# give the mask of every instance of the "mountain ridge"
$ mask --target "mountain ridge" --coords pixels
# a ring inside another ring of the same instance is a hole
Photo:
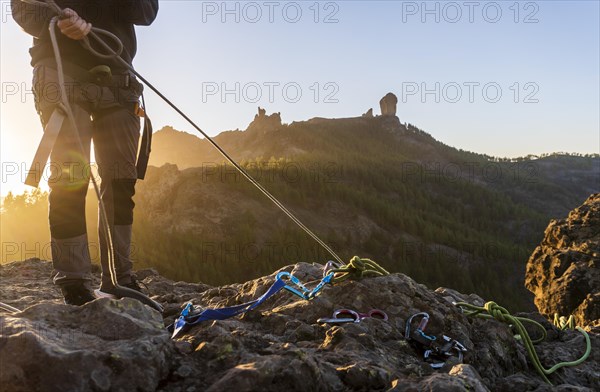
[[[506,302],[532,309],[532,297],[523,287],[522,277],[527,259],[549,219],[566,213],[600,187],[596,173],[600,173],[600,158],[588,157],[549,156],[536,160],[504,161],[447,146],[411,124],[402,124],[396,116],[365,116],[336,119],[316,118],[282,125],[279,113],[269,115],[261,108],[246,131],[226,131],[214,137],[215,141],[310,227],[347,258],[356,252],[377,259],[428,284],[450,286],[453,280],[463,281],[457,288],[503,297]],[[145,212],[140,218],[145,225],[154,224],[174,244],[187,251],[171,250],[181,258],[180,268],[163,267],[161,271],[174,278],[183,279],[188,275],[200,278],[194,265],[211,266],[220,277],[209,281],[216,285],[282,266],[284,260],[317,261],[330,256],[316,246],[254,189],[204,140],[167,128],[157,133],[151,165],[147,180],[139,184],[138,204]],[[495,272],[506,275],[510,284],[492,289],[481,286],[478,281],[494,280]],[[150,251],[141,249],[140,260],[157,260],[165,250]],[[260,261],[244,262],[244,246],[256,249]],[[143,243],[159,241],[159,237],[137,231]],[[206,256],[206,247],[214,246],[220,249],[222,257]],[[226,254],[229,243],[235,250],[229,260]],[[168,260],[145,265],[158,268]],[[271,254],[261,250],[270,246],[275,249]],[[286,245],[299,250],[285,251]]]

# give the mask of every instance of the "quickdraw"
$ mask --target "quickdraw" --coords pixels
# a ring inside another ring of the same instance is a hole
[[[194,325],[204,321],[215,320],[224,320],[249,311],[255,308],[285,287],[285,282],[277,277],[272,286],[260,297],[252,301],[243,304],[226,307],[210,309],[203,309],[195,310],[193,303],[187,303],[176,321],[168,327],[169,332],[172,332],[172,338],[174,338],[183,331]]]
[[[285,276],[289,282],[295,286],[285,284],[284,289],[305,300],[310,300],[317,296],[326,284],[331,284],[334,274],[333,272],[329,273],[323,277],[317,286],[311,290],[306,287],[299,279],[290,273],[284,271],[277,274],[276,278],[282,280]]]
[[[425,361],[429,363],[432,368],[437,369],[441,368],[450,357],[456,356],[461,363],[463,360],[463,354],[467,349],[460,342],[442,334],[442,340],[438,342],[437,337],[424,333],[430,318],[428,313],[422,312],[413,315],[407,320],[405,330],[405,339],[423,350],[423,357]],[[411,330],[412,321],[417,317],[421,317],[421,320],[416,330]]]
[[[303,285],[298,278],[288,272],[281,272],[276,275],[275,282],[264,294],[255,300],[242,304],[229,307],[217,308],[211,309],[197,308],[190,302],[187,303],[176,321],[168,327],[169,332],[172,332],[172,338],[174,338],[182,332],[192,326],[204,321],[215,320],[224,320],[252,310],[261,304],[267,299],[283,289],[289,291],[303,299],[310,300],[317,296],[325,285],[331,282],[334,273],[327,274],[314,289],[310,290]],[[298,288],[290,286],[290,282]]]

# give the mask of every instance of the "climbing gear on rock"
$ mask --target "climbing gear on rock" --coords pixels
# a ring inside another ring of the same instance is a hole
[[[328,260],[324,266],[323,273],[323,277],[327,276],[333,269],[337,269],[342,268],[346,265],[344,263],[336,262],[338,261]]]
[[[443,367],[446,361],[452,356],[456,356],[461,363],[463,360],[463,354],[467,349],[460,342],[442,334],[442,341],[438,341],[437,337],[426,334],[425,331],[430,318],[429,314],[425,312],[421,312],[413,315],[406,321],[405,334],[405,339],[412,343],[423,351],[423,357],[425,361],[429,363],[432,368],[437,369]],[[422,318],[416,330],[412,330],[412,321],[418,317]]]
[[[388,316],[384,311],[377,309],[372,309],[365,313],[360,313],[350,309],[340,309],[333,312],[332,318],[320,318],[316,321],[319,323],[333,324],[350,323],[358,323],[367,318],[376,318],[384,321],[388,321]]]
[[[286,283],[284,289],[292,293],[305,300],[309,300],[317,296],[322,289],[325,285],[330,283],[333,277],[333,273],[329,273],[328,275],[324,276],[316,287],[311,290],[307,288],[301,283],[299,279],[290,273],[284,271],[277,274],[277,279],[283,280],[284,277],[287,277],[287,281],[290,282],[298,288],[293,287]]]
[[[455,303],[455,306],[459,307],[467,316],[489,319],[495,319],[510,325],[513,327],[523,343],[532,362],[536,370],[547,383],[552,385],[547,376],[553,373],[560,368],[567,367],[577,366],[587,359],[591,351],[591,344],[589,336],[586,331],[579,327],[575,327],[584,337],[586,341],[586,350],[582,357],[574,361],[565,362],[561,362],[553,366],[549,369],[544,368],[534,348],[534,344],[545,340],[546,336],[546,330],[542,325],[533,320],[521,317],[511,315],[508,310],[500,306],[491,300],[482,307],[463,302]],[[542,332],[542,336],[536,340],[532,340],[523,324],[524,322],[534,325]]]
[[[341,282],[348,279],[357,280],[365,277],[382,276],[389,275],[390,273],[374,261],[366,258],[361,258],[357,256],[354,256],[347,265],[335,268],[330,268],[328,272],[333,272],[335,275],[332,280],[333,284]]]
[[[224,320],[249,311],[255,308],[285,287],[285,282],[278,277],[269,289],[262,295],[258,298],[252,301],[243,304],[227,307],[211,309],[210,308],[197,311],[191,303],[187,303],[184,308],[179,317],[168,329],[172,334],[173,339],[181,332],[189,327],[204,321],[215,320]]]
[[[310,300],[316,297],[321,291],[326,284],[331,284],[334,276],[334,271],[326,273],[316,286],[312,290],[307,288],[296,276],[286,271],[277,273],[274,284],[262,296],[255,300],[242,304],[229,307],[210,309],[195,309],[193,304],[187,303],[176,321],[167,328],[171,332],[174,339],[178,334],[191,326],[199,323],[203,321],[214,320],[223,320],[251,310],[255,308],[267,299],[281,290],[284,289],[305,300]],[[372,310],[373,314],[369,317],[383,316],[383,320],[387,320],[387,316],[384,312],[377,310]],[[354,312],[358,318],[365,315]],[[346,312],[353,312],[349,310],[343,310]]]
[[[58,137],[59,132],[63,125],[64,121],[67,117],[65,109],[63,105],[59,103],[48,121],[45,125],[42,139],[39,144],[24,183],[27,185],[34,187],[38,187],[40,181],[47,161],[51,153],[53,147]]]

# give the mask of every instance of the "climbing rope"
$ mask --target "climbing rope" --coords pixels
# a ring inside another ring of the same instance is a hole
[[[330,268],[326,271],[335,273],[330,283],[334,284],[339,283],[348,279],[354,280],[358,280],[365,277],[383,276],[391,274],[388,271],[372,260],[365,258],[361,258],[357,256],[354,256],[347,265],[336,268]]]
[[[465,302],[460,302],[455,304],[468,316],[497,320],[513,326],[520,337],[535,368],[540,375],[548,384],[552,385],[547,376],[553,373],[560,368],[567,367],[577,366],[587,359],[591,351],[591,344],[589,336],[586,331],[579,327],[575,328],[583,334],[586,341],[586,350],[582,357],[574,361],[561,362],[553,366],[549,369],[544,368],[534,348],[534,344],[543,341],[546,337],[546,330],[542,325],[533,320],[521,317],[513,316],[504,308],[498,305],[495,302],[491,301],[486,303],[482,308]],[[534,325],[543,333],[540,338],[533,340],[530,336],[523,324],[524,322]]]
[[[0,309],[2,309],[10,313],[17,313],[21,312],[20,310],[10,305],[0,302]]]
[[[304,231],[311,237],[339,262],[343,263],[341,258],[335,253],[331,247],[312,231],[284,205],[255,179],[242,167],[206,133],[182,111],[146,79],[136,71],[133,67],[120,57],[120,53],[122,50],[122,44],[118,38],[113,34],[105,30],[93,27],[90,32],[81,42],[84,48],[85,48],[97,57],[116,60],[124,67],[128,69],[172,108],[199,132],[203,135],[210,144],[237,170],[251,183]],[[54,11],[58,15],[62,14],[62,9],[52,0],[46,2],[42,2],[38,0],[20,0],[26,3],[47,7]],[[103,35],[107,37],[118,45],[116,50],[106,43],[99,35]],[[99,45],[108,54],[104,54],[92,48],[90,43],[90,39]],[[54,30],[54,26],[52,23],[49,29]]]
[[[567,318],[563,316],[559,316],[558,313],[555,313],[554,318],[554,322],[553,322],[555,326],[556,327],[561,330],[576,329],[575,320],[572,314]]]

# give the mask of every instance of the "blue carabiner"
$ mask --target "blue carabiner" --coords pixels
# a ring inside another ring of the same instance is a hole
[[[315,297],[322,289],[325,285],[330,283],[333,278],[334,274],[333,272],[332,272],[325,276],[324,276],[320,283],[308,294],[308,299],[311,299]]]
[[[300,291],[292,287],[287,284],[283,288],[287,290],[303,299],[308,300],[308,296],[310,292],[300,281],[300,280],[290,273],[285,271],[276,274],[276,279],[281,280],[283,276],[287,276],[292,283],[300,288],[303,291]]]
[[[193,305],[192,304],[191,302],[188,302],[185,306],[180,315],[180,317],[182,317],[184,318],[188,316],[192,310]]]

